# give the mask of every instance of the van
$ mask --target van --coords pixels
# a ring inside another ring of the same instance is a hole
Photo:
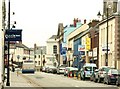
[[[97,70],[97,68],[96,64],[92,63],[85,63],[83,67],[82,69],[81,67],[80,73],[82,81],[83,80],[87,79],[85,78],[90,78],[91,74],[93,73],[96,68]]]

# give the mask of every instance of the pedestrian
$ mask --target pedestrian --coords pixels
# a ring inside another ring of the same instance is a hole
[[[19,70],[17,68],[17,77],[19,74]]]

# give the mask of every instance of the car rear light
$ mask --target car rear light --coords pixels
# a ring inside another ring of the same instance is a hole
[[[118,78],[118,75],[115,77]]]
[[[113,77],[115,76],[111,74],[108,76]]]

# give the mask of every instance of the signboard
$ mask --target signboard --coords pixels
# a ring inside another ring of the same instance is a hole
[[[90,50],[90,46],[91,42],[90,43],[90,38],[87,37],[86,40],[86,50]]]
[[[93,56],[93,52],[91,51],[89,51],[88,54],[89,57],[92,57]]]
[[[21,29],[17,29],[15,30],[6,30],[5,35],[5,41],[22,41],[22,30]]]
[[[78,51],[85,51],[85,45],[78,45]]]
[[[107,51],[107,47],[102,47],[102,51]],[[110,47],[108,45],[108,51],[110,51]]]
[[[67,50],[66,43],[62,43],[61,46],[61,55],[66,55]]]
[[[95,48],[93,48],[93,57],[96,57],[97,55],[97,47]]]
[[[85,51],[80,51],[79,54],[81,55],[85,55]]]

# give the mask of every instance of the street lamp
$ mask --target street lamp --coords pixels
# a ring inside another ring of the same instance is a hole
[[[10,86],[10,82],[9,79],[10,75],[9,64],[9,54],[10,56],[9,51],[10,41],[8,39],[8,60],[7,73],[7,79],[6,86]],[[8,2],[8,30],[10,30],[10,0]]]
[[[42,58],[43,52],[43,48],[41,46],[41,71],[42,69]]]
[[[108,66],[108,6],[107,9],[107,32],[106,35],[107,37],[106,41],[107,39],[106,44],[107,48],[106,49],[106,58],[105,65]]]

